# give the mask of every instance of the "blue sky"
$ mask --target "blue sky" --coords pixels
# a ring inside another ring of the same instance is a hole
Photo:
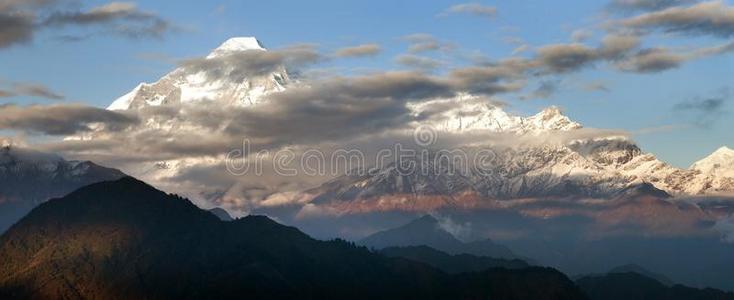
[[[219,2],[137,1],[138,9],[156,13],[176,26],[176,31],[159,38],[129,39],[111,35],[97,35],[75,42],[60,41],[59,36],[93,34],[96,29],[69,27],[39,31],[32,41],[0,49],[0,81],[39,83],[64,96],[66,102],[77,102],[103,107],[141,82],[154,81],[173,68],[177,60],[204,55],[228,38],[236,36],[255,36],[270,49],[301,43],[315,43],[325,53],[343,47],[376,42],[383,50],[376,56],[325,62],[313,67],[338,70],[347,74],[377,70],[403,69],[394,62],[396,56],[405,54],[409,45],[401,37],[417,33],[425,33],[454,46],[452,54],[435,52],[422,55],[447,62],[449,66],[471,63],[463,57],[480,54],[494,60],[511,56],[518,43],[526,43],[530,50],[518,55],[530,56],[533,48],[556,43],[570,43],[573,31],[581,29],[594,33],[584,44],[595,47],[606,33],[599,27],[607,20],[626,16],[610,15],[607,1],[484,1],[481,5],[496,7],[497,13],[494,18],[464,14],[441,14],[452,6],[463,2],[453,1],[225,1]],[[723,145],[734,146],[732,106],[730,99],[734,94],[734,54],[723,54],[685,62],[680,67],[656,73],[642,74],[621,72],[602,62],[574,73],[549,76],[541,80],[557,83],[557,90],[547,98],[522,99],[521,94],[505,94],[496,96],[510,104],[509,110],[522,114],[532,114],[549,105],[558,105],[572,118],[588,127],[623,129],[633,133],[642,148],[677,166],[685,167]],[[643,46],[683,49],[713,46],[732,41],[732,35],[727,38],[702,35],[693,37],[673,34],[650,34],[643,39]],[[702,101],[711,98],[724,99],[716,114],[702,121],[700,113],[676,109],[682,103]],[[54,101],[28,97],[0,98],[0,103],[47,104]],[[608,91],[589,91],[582,87],[593,83],[605,85]],[[80,5],[82,9],[103,5],[107,1],[88,1]],[[527,93],[541,83],[533,78],[528,84]]]

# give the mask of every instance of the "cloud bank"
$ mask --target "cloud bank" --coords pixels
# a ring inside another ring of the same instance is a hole
[[[139,9],[134,2],[111,2],[84,10],[66,10],[61,5],[63,1],[53,0],[43,0],[17,1],[4,1],[0,6],[0,48],[4,48],[19,44],[30,42],[38,31],[45,30],[60,30],[69,26],[91,30],[94,32],[83,35],[62,35],[62,39],[69,41],[82,39],[97,34],[109,34],[132,38],[161,38],[171,32],[176,31],[176,26],[155,13]]]

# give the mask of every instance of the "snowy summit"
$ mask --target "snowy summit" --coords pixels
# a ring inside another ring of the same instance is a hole
[[[283,90],[288,81],[288,76],[284,67],[273,73],[262,76],[251,76],[238,81],[227,78],[211,78],[207,73],[200,70],[191,70],[180,66],[154,83],[141,83],[131,91],[117,99],[107,108],[111,110],[121,110],[136,109],[149,106],[171,105],[201,101],[218,101],[225,105],[248,106],[260,103],[267,94]],[[236,37],[229,39],[213,50],[206,56],[207,60],[216,59],[232,53],[251,51],[267,51],[256,37]]]
[[[720,148],[705,158],[694,163],[689,169],[698,170],[703,173],[718,176],[734,178],[734,150],[733,150],[725,146]]]

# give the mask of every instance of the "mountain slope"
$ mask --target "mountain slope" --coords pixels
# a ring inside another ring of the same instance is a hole
[[[406,247],[390,247],[380,250],[379,253],[389,257],[400,257],[420,262],[422,262],[449,273],[479,272],[494,268],[519,269],[530,267],[527,263],[521,260],[517,259],[510,260],[464,254],[451,255],[426,246],[410,246]]]
[[[636,264],[628,264],[619,266],[612,269],[608,272],[609,274],[614,273],[636,273],[648,277],[657,281],[661,283],[666,286],[673,286],[675,283],[664,275],[650,271]]]
[[[80,189],[62,198],[50,200],[36,208],[0,238],[0,295],[9,295],[14,298],[99,298],[112,299],[135,298],[240,298],[244,295],[253,298],[460,298],[532,299],[543,296],[548,299],[581,299],[581,294],[563,274],[551,269],[535,268],[512,271],[500,270],[457,276],[451,276],[425,265],[401,259],[390,259],[343,241],[316,241],[294,228],[281,225],[265,217],[251,216],[228,222],[221,221],[214,215],[198,208],[187,200],[173,195],[168,195],[132,178],[125,178],[115,181],[98,183]]]
[[[694,163],[689,169],[698,170],[704,173],[729,177],[734,177],[734,150],[727,147],[721,147],[705,158]]]
[[[617,197],[637,187],[645,186],[645,192],[662,199],[672,196],[701,195],[724,193],[734,193],[734,177],[727,177],[730,172],[734,172],[734,160],[723,154],[708,160],[706,169],[701,162],[688,170],[678,169],[656,159],[653,155],[644,153],[630,140],[612,138],[569,142],[565,144],[549,144],[526,146],[492,148],[493,161],[481,171],[471,168],[466,172],[456,172],[464,166],[451,165],[444,159],[437,169],[436,159],[414,158],[416,170],[440,170],[435,172],[407,172],[398,170],[395,163],[357,175],[348,174],[336,178],[306,192],[318,203],[358,212],[390,209],[425,212],[448,207],[461,208],[491,205],[487,200],[505,200],[531,198],[596,198],[603,199]],[[343,205],[351,202],[355,205]]]
[[[225,210],[221,208],[218,207],[210,209],[208,211],[218,217],[220,220],[225,221],[230,221],[234,220],[229,214],[226,210]]]
[[[0,146],[0,232],[4,231],[38,204],[51,198],[61,196],[82,186],[101,181],[117,179],[126,176],[121,171],[100,166],[88,161],[67,161],[56,155],[10,145]]]
[[[581,288],[591,300],[621,299],[660,300],[669,300],[684,299],[688,300],[699,299],[734,299],[734,293],[709,288],[705,289],[699,289],[676,285],[669,287],[661,283],[656,280],[640,274],[632,272],[625,273],[611,273],[601,276],[590,276],[582,278],[576,281]]]
[[[273,92],[282,91],[288,79],[285,69],[269,74],[244,78],[240,81],[234,81],[223,78],[211,78],[207,73],[200,70],[189,70],[184,67],[179,67],[153,83],[141,83],[130,92],[115,100],[107,109],[118,110],[137,109],[149,106],[169,105],[202,101],[214,101],[224,105],[245,106],[254,105],[260,102],[265,95]],[[212,59],[229,55],[233,53],[240,53],[250,51],[267,51],[255,37],[238,37],[229,39],[211,52],[205,59]]]
[[[469,164],[468,172],[462,172],[466,167],[432,157],[428,159],[413,158],[417,170],[439,170],[439,172],[398,172],[395,162],[358,176],[348,174],[334,179],[317,188],[305,191],[319,201],[326,204],[329,200],[358,202],[361,207],[371,206],[360,201],[391,203],[407,197],[409,206],[401,209],[430,211],[445,206],[463,206],[461,202],[473,201],[476,197],[494,200],[520,199],[538,197],[587,198],[605,198],[612,197],[631,186],[647,183],[670,195],[701,195],[717,193],[734,193],[734,151],[724,147],[688,169],[679,169],[659,160],[652,154],[644,152],[630,139],[621,134],[608,134],[600,137],[566,116],[556,107],[547,108],[535,115],[524,117],[509,114],[494,104],[464,96],[458,99],[438,100],[412,107],[416,115],[429,114],[430,118],[421,121],[421,125],[426,125],[434,129],[433,135],[438,137],[469,133],[474,134],[473,140],[485,136],[490,144],[468,147],[458,145],[453,148],[477,152],[483,149],[491,149],[491,164],[482,166],[482,172],[473,169],[471,155],[465,164]],[[510,145],[501,144],[505,139],[518,140]],[[438,105],[442,110],[436,113],[431,105]],[[491,140],[499,140],[499,145],[493,145]]]
[[[495,132],[522,134],[532,134],[536,135],[550,131],[567,131],[582,128],[582,125],[565,116],[558,107],[552,106],[545,109],[534,115],[526,117],[509,114],[498,105],[470,95],[463,95],[453,99],[441,99],[415,105],[410,108],[417,114],[421,114],[431,111],[431,118],[425,121],[425,125],[429,125],[438,130],[449,132],[466,132],[474,130],[485,130]],[[434,112],[436,105],[444,108],[439,112]]]
[[[508,248],[494,243],[490,240],[486,240],[467,243],[462,242],[441,227],[437,219],[429,215],[426,215],[422,217],[402,226],[395,228],[375,233],[361,240],[359,244],[376,249],[381,249],[391,247],[426,246],[454,255],[459,254],[468,254],[496,258],[514,259],[518,258]]]
[[[676,168],[643,151],[623,133],[594,134],[596,130],[584,127],[567,116],[557,107],[549,107],[531,116],[514,115],[500,105],[469,94],[463,94],[456,97],[408,104],[406,108],[416,117],[416,125],[432,127],[436,136],[474,134],[478,140],[491,142],[498,140],[500,145],[478,146],[491,148],[496,157],[487,171],[450,174],[442,171],[435,174],[399,174],[393,165],[386,165],[363,176],[343,175],[304,192],[321,204],[334,200],[338,202],[355,202],[366,210],[400,209],[426,212],[445,206],[455,206],[478,199],[502,200],[542,197],[589,198],[607,198],[632,185],[647,183],[673,196],[734,192],[734,163],[730,157],[722,154],[686,169]],[[266,101],[268,95],[286,90],[290,82],[285,66],[264,75],[218,76],[185,65],[175,69],[154,83],[143,83],[111,104],[108,109],[121,110],[180,104],[205,105],[213,103],[225,107],[250,107]],[[193,157],[157,162],[164,167],[142,166],[137,174],[155,182],[170,180],[192,168],[213,165],[211,161]],[[260,53],[267,51],[257,39],[252,37],[230,38],[208,54],[204,61],[216,60],[235,54]],[[155,120],[149,125],[164,131],[179,132],[198,127],[167,120]],[[243,73],[233,64],[217,71],[222,74]],[[208,195],[225,195],[228,190],[214,191],[198,191]],[[428,168],[437,164],[419,160],[419,166]],[[374,208],[371,202],[388,203],[387,207]],[[508,146],[500,142],[506,140],[518,142]]]

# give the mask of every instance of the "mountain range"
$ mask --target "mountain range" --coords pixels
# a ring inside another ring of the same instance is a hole
[[[430,211],[442,206],[462,205],[456,202],[473,201],[477,198],[498,200],[543,197],[607,198],[629,187],[645,183],[674,196],[718,195],[734,193],[734,150],[724,147],[695,163],[688,169],[677,168],[657,159],[653,154],[645,152],[623,133],[596,135],[590,129],[564,115],[558,107],[550,107],[528,117],[513,115],[505,111],[501,105],[467,94],[449,99],[438,99],[408,106],[414,115],[431,115],[414,125],[431,127],[440,135],[476,134],[489,142],[482,147],[491,149],[495,156],[490,166],[481,172],[456,173],[436,172],[432,174],[400,174],[393,163],[360,175],[348,174],[334,178],[318,187],[301,191],[305,196],[323,204],[335,201],[339,209],[349,209],[337,204],[344,201],[355,202],[372,211],[371,203],[407,202],[410,206],[396,204],[395,209]],[[268,101],[268,95],[286,90],[292,81],[284,67],[275,72],[242,78],[212,77],[205,72],[179,67],[152,84],[143,83],[111,104],[109,110],[133,110],[153,106],[206,103],[216,103],[221,106],[248,107],[260,105]],[[268,52],[257,39],[252,37],[239,37],[227,40],[205,58],[209,60],[236,53]],[[184,161],[172,160],[158,163],[167,166],[156,174],[145,174],[156,181],[173,178],[200,164],[210,164],[211,162],[188,159]],[[498,137],[526,142],[511,145],[491,144]],[[436,162],[416,160],[420,167],[435,167]],[[186,130],[175,124],[157,124],[170,130]],[[228,191],[224,190],[208,194],[221,195]],[[435,113],[437,107],[444,108]]]
[[[574,282],[552,268],[532,267],[520,260],[507,260],[468,254],[451,255],[426,246],[390,247],[374,252],[342,240],[320,241],[312,239],[295,228],[281,225],[264,216],[250,216],[225,222],[213,213],[198,208],[188,200],[173,194],[167,194],[131,177],[116,180],[91,184],[62,197],[42,203],[0,237],[0,297],[17,299],[80,298],[126,299],[131,298],[239,298],[243,295],[258,298],[330,298],[334,297],[369,298],[473,299],[477,298],[514,299],[734,299],[734,294],[710,288],[699,289],[671,283],[664,277],[633,265],[620,266],[606,274],[582,276]],[[437,219],[427,216],[397,230],[409,233],[411,228],[437,225]]]
[[[582,292],[564,274],[549,268],[489,269],[479,272],[451,275],[422,263],[399,258],[389,258],[341,240],[327,241],[314,240],[293,227],[283,226],[263,216],[250,216],[226,222],[206,211],[198,208],[186,199],[159,191],[137,179],[127,178],[93,184],[77,190],[63,197],[50,200],[37,207],[0,237],[0,296],[17,299],[80,298],[124,299],[129,298],[240,298],[244,295],[255,298],[403,298],[435,299],[458,298],[529,299],[584,299]]]
[[[593,299],[603,299],[603,295],[630,296],[629,290],[610,291],[608,287],[637,287],[664,299],[676,294],[728,298],[717,291],[693,291],[672,285],[634,268],[587,277],[575,285],[557,270],[522,265],[545,264],[571,274],[587,274],[625,263],[649,263],[678,281],[692,286],[734,289],[730,281],[731,248],[715,230],[728,228],[721,220],[732,215],[734,207],[726,201],[734,192],[734,150],[724,146],[685,169],[672,166],[645,152],[624,133],[586,128],[553,106],[529,116],[513,115],[500,104],[468,94],[454,98],[434,100],[406,107],[415,115],[430,116],[411,125],[429,127],[438,137],[472,137],[470,144],[447,145],[474,151],[491,148],[494,160],[480,172],[470,167],[468,173],[449,173],[450,165],[438,165],[433,159],[413,158],[415,165],[438,172],[403,174],[395,162],[360,173],[340,175],[308,189],[296,191],[298,202],[281,201],[285,211],[297,205],[295,219],[311,221],[299,213],[315,210],[336,237],[343,232],[332,220],[394,212],[410,216],[449,210],[481,214],[487,209],[511,210],[532,225],[528,239],[500,240],[481,232],[481,239],[466,243],[449,232],[437,217],[426,216],[392,229],[370,227],[356,245],[342,241],[322,242],[264,217],[252,216],[233,220],[225,209],[200,210],[184,198],[163,193],[116,170],[87,161],[68,161],[59,156],[12,145],[0,147],[0,233],[15,223],[0,239],[0,275],[0,296],[40,298],[87,297],[229,297],[233,295],[330,297],[394,295],[401,298],[421,298],[437,295],[463,297],[516,294],[520,290],[533,289],[546,297],[577,298],[582,290]],[[154,83],[143,83],[107,107],[119,111],[182,105],[214,105],[246,109],[267,103],[269,95],[287,90],[293,82],[284,67],[272,73],[237,80],[179,67]],[[220,163],[218,158],[159,161],[143,177],[167,180]],[[204,59],[215,59],[235,53],[263,53],[267,51],[256,38],[232,38],[213,51]],[[567,233],[550,226],[554,221],[574,228],[589,229],[582,238],[552,239]],[[170,131],[201,130],[166,120],[149,126]],[[232,194],[222,189],[206,199],[231,210],[221,198]],[[464,274],[470,266],[475,273]]]
[[[34,150],[9,144],[0,147],[0,232],[4,231],[26,214],[35,206],[51,198],[62,196],[80,187],[97,182],[117,179],[127,175],[118,170],[104,167],[89,161],[68,161],[57,155]]]
[[[611,198],[628,188],[643,184],[651,184],[657,191],[649,191],[656,195],[667,194],[680,197],[731,194],[734,190],[734,177],[730,176],[733,161],[734,150],[724,147],[692,165],[691,169],[679,169],[658,160],[651,154],[645,153],[631,141],[625,138],[606,138],[570,142],[566,144],[549,144],[526,147],[492,148],[496,156],[490,168],[478,172],[472,169],[468,174],[447,171],[452,167],[443,165],[437,168],[435,159],[415,159],[417,165],[430,170],[441,170],[427,174],[419,172],[402,172],[395,163],[360,174],[348,174],[334,179],[318,187],[305,191],[317,202],[325,203],[356,202],[355,207],[370,207],[372,203],[380,202],[384,206],[397,202],[410,203],[410,207],[404,206],[400,209],[430,211],[438,208],[450,206],[462,207],[478,199],[504,200],[528,198]]]
[[[734,299],[734,293],[711,288],[698,289],[674,283],[663,275],[649,271],[638,265],[628,264],[616,267],[604,274],[588,275],[580,276],[574,281],[589,299],[688,299]],[[408,247],[392,247],[381,250],[381,254],[391,257],[400,257],[425,263],[450,273],[457,273],[474,272],[494,268],[519,269],[526,268],[527,264],[519,260],[505,260],[466,254],[456,255],[450,255],[426,246],[412,246]]]
[[[375,233],[359,241],[359,244],[375,249],[382,249],[392,247],[427,246],[452,255],[467,254],[488,257],[508,259],[517,259],[518,257],[511,250],[504,246],[495,243],[488,239],[466,243],[461,241],[442,227],[438,219],[429,215],[425,215],[402,226]]]
[[[734,299],[734,293],[709,288],[701,289],[692,288],[680,285],[668,286],[654,279],[639,273],[631,272],[611,272],[607,274],[595,276],[589,276],[581,278],[576,281],[578,285],[590,299],[606,300],[619,299],[630,299],[651,300],[658,299],[663,300],[684,299],[688,300],[695,299]]]
[[[213,80],[203,71],[193,71],[180,66],[153,83],[141,83],[131,91],[112,102],[107,109],[117,110],[137,109],[152,106],[171,105],[201,101],[216,101],[223,105],[248,106],[257,104],[264,100],[266,95],[283,90],[288,81],[288,75],[284,68],[271,74],[253,77],[249,77],[237,82],[225,79]],[[227,40],[209,54],[206,58],[212,59],[240,52],[257,52],[266,50],[255,37],[238,37]]]
[[[452,255],[424,245],[419,246],[393,247],[382,248],[378,253],[390,257],[400,257],[419,262],[425,263],[448,273],[453,274],[472,272],[480,272],[485,270],[494,268],[517,269],[522,269],[530,266],[528,263],[519,259],[505,259],[492,257],[471,255],[472,254],[458,254]]]

